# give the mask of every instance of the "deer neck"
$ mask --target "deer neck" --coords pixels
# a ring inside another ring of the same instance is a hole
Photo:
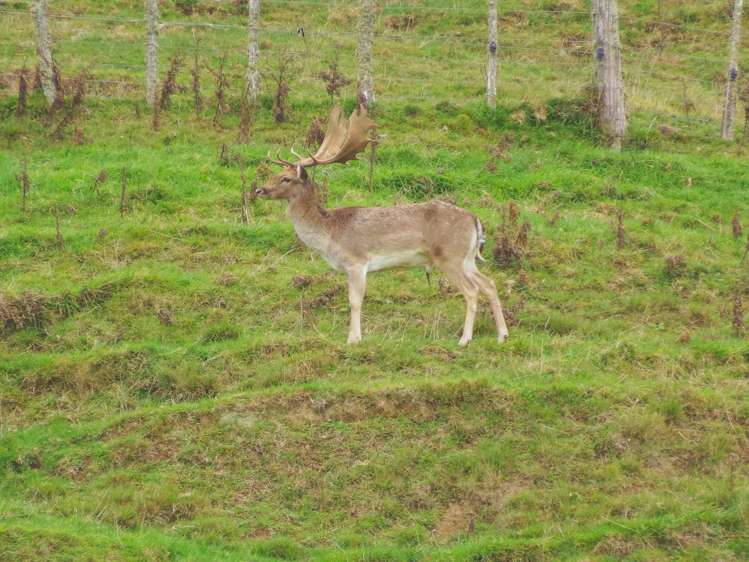
[[[320,206],[315,186],[311,184],[301,193],[290,199],[287,213],[299,238],[307,245],[321,251],[327,244],[329,234],[326,219],[327,212]]]

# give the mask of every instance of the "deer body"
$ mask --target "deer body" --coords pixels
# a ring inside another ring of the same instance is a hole
[[[361,308],[366,286],[366,276],[369,272],[402,267],[436,267],[462,292],[467,306],[461,345],[466,345],[471,340],[479,292],[489,299],[500,343],[509,335],[493,281],[478,271],[475,260],[480,257],[482,230],[479,220],[468,211],[440,201],[391,207],[323,209],[319,204],[316,187],[303,171],[289,167],[258,191],[258,195],[289,200],[288,215],[300,240],[318,253],[335,269],[347,274],[351,315],[348,343],[361,341]]]
[[[306,172],[306,167],[322,164],[343,163],[354,158],[369,142],[367,133],[375,124],[368,117],[366,108],[362,106],[350,116],[348,128],[341,121],[340,108],[333,109],[325,138],[316,154],[296,163],[283,160],[273,160],[284,167],[283,171],[270,179],[264,187],[256,190],[258,196],[274,199],[285,199],[289,201],[288,214],[298,236],[304,244],[318,252],[335,269],[347,274],[351,312],[348,343],[361,341],[361,308],[366,286],[366,276],[369,272],[399,267],[437,267],[463,295],[466,301],[466,315],[460,345],[467,345],[472,338],[479,292],[489,299],[500,343],[509,335],[493,281],[479,272],[475,262],[483,242],[482,226],[476,217],[464,209],[439,201],[394,207],[325,209],[320,206],[316,187]]]
[[[441,254],[443,246],[450,246],[450,229],[458,222],[475,221],[471,214],[456,207],[437,201],[424,204],[408,205],[389,208],[367,208],[353,207],[327,210],[318,206],[314,193],[315,188],[311,186],[304,191],[311,195],[290,202],[288,215],[300,240],[309,247],[315,250],[336,270],[345,272],[354,264],[365,264],[368,272],[400,267],[432,265],[432,256]],[[443,220],[442,228],[433,220],[437,216]]]

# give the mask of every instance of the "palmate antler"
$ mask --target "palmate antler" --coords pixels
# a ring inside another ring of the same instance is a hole
[[[344,163],[355,158],[357,154],[363,150],[371,140],[368,132],[377,125],[369,116],[366,106],[360,105],[351,115],[348,120],[342,119],[342,109],[336,105],[331,111],[327,130],[324,139],[316,153],[306,158],[300,156],[292,149],[292,153],[299,159],[294,166],[309,167],[319,165],[337,163]],[[270,161],[282,165],[290,165],[287,161],[278,158]]]

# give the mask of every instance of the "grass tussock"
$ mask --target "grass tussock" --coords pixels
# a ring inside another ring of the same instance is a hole
[[[86,288],[77,293],[70,293],[49,297],[29,292],[15,297],[0,293],[0,326],[3,332],[9,333],[31,327],[40,329],[49,323],[72,315],[84,309],[93,307],[103,303],[110,299],[115,292],[121,288],[118,283],[108,283],[92,288]]]

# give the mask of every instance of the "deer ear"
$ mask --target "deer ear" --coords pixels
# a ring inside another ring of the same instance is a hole
[[[297,177],[305,181],[308,177],[306,170],[302,165],[298,164],[296,167],[297,175]]]

